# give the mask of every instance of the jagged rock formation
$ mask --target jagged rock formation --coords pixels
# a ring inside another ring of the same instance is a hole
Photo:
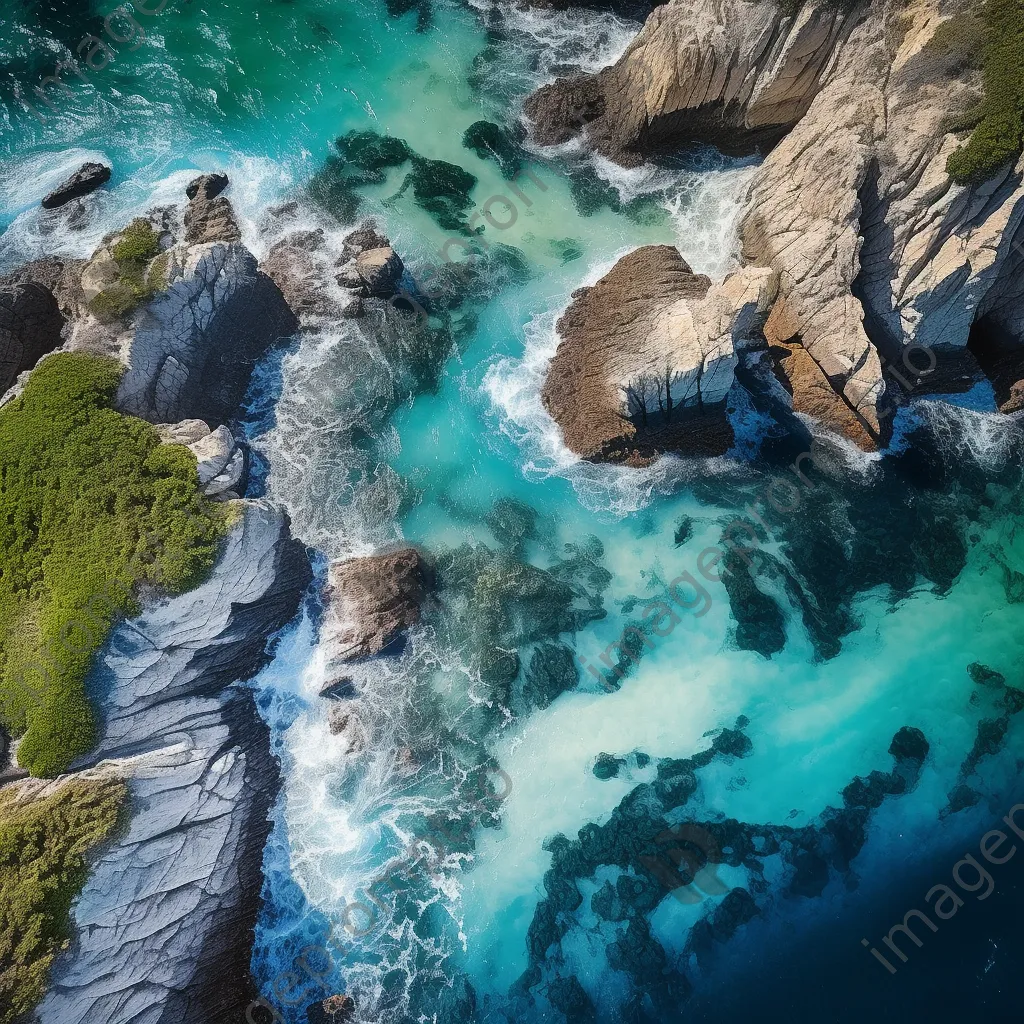
[[[551,364],[542,397],[548,410],[561,427],[566,445],[584,458],[642,463],[667,448],[698,455],[721,455],[733,444],[733,434],[724,409],[737,359],[736,353],[766,312],[773,288],[769,272],[742,279],[733,277],[716,286],[705,275],[695,275],[671,246],[646,246],[627,255],[593,287],[580,289],[557,325],[562,340]]]
[[[19,373],[32,368],[41,357],[59,346],[61,342],[61,333],[65,322],[53,294],[44,286],[33,281],[0,285],[0,395],[13,384]]]
[[[954,47],[932,41],[937,27],[960,9],[949,0],[922,0],[909,6],[808,4],[791,17],[773,5],[707,1],[695,5],[674,2],[658,9],[618,64],[598,75],[553,84],[526,104],[541,142],[559,142],[584,129],[590,144],[626,165],[700,138],[728,148],[781,139],[752,178],[741,229],[745,270],[770,268],[779,279],[778,296],[764,331],[795,411],[810,415],[867,449],[886,445],[894,409],[911,390],[926,391],[936,360],[955,363],[961,377],[968,343],[997,385],[997,398],[1007,411],[1018,407],[1013,386],[1024,377],[1024,232],[1024,159],[983,184],[965,188],[950,182],[945,163],[962,139],[946,127],[978,100],[978,79]]]
[[[223,174],[208,174],[193,180],[186,188],[186,194],[190,200],[184,215],[185,243],[191,245],[212,242],[238,242],[241,236],[230,201],[219,194],[228,186],[228,177]]]
[[[265,663],[268,639],[291,618],[311,575],[305,554],[289,536],[286,520],[264,503],[249,504],[210,579],[194,591],[162,602],[116,629],[95,673],[92,684],[103,711],[102,740],[87,762],[122,772],[130,781],[131,818],[126,830],[98,861],[73,912],[78,932],[68,951],[53,966],[50,991],[37,1010],[41,1024],[185,1024],[241,1021],[252,995],[248,978],[252,933],[259,907],[263,845],[270,828],[267,817],[277,789],[277,768],[250,690],[234,682],[251,676]]]
[[[328,577],[328,599],[331,607],[321,633],[331,661],[346,662],[379,654],[397,639],[402,632],[419,621],[421,605],[428,591],[429,573],[420,553],[415,548],[404,548],[397,551],[332,563]]]
[[[258,270],[255,258],[240,244],[215,244],[186,250],[182,264],[174,260],[168,272],[171,284],[140,313],[128,355],[128,367],[118,392],[118,408],[153,422],[169,422],[200,417],[213,425],[223,423],[233,415],[244,394],[256,362],[274,342],[295,332],[298,323],[272,279]]]
[[[109,180],[111,176],[111,168],[95,162],[86,162],[72,176],[41,200],[42,207],[46,209],[56,209],[75,199],[91,193]]]

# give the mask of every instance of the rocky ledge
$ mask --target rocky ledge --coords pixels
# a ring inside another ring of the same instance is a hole
[[[813,418],[867,450],[886,446],[895,409],[909,394],[967,386],[984,372],[995,382],[997,400],[1007,412],[1019,408],[1024,390],[1024,232],[1024,160],[1008,163],[987,180],[968,185],[953,182],[946,162],[967,137],[955,125],[979,100],[981,74],[958,40],[967,30],[961,5],[945,0],[926,0],[910,5],[804,3],[795,14],[773,4],[739,0],[674,0],[652,12],[639,36],[612,69],[547,85],[525,104],[538,142],[557,143],[582,133],[591,146],[628,166],[701,140],[731,151],[773,147],[749,184],[741,224],[743,263],[739,274],[754,283],[769,269],[777,282],[763,336],[794,412]]]
[[[93,675],[92,686],[103,717],[102,740],[86,766],[128,778],[131,816],[125,830],[96,862],[73,912],[77,935],[52,968],[50,991],[36,1011],[41,1024],[178,1024],[242,1020],[252,995],[249,977],[252,934],[259,908],[263,847],[269,830],[268,813],[277,791],[279,772],[251,691],[236,681],[252,677],[267,660],[270,637],[291,619],[311,575],[305,552],[290,538],[286,519],[264,503],[247,503],[241,523],[232,531],[212,576],[194,591],[162,602],[116,629]]]
[[[646,246],[627,255],[592,287],[578,289],[557,326],[561,339],[542,394],[545,406],[561,427],[567,447],[586,459],[643,464],[666,448],[700,456],[722,455],[733,445],[733,433],[727,417],[727,395],[732,385],[738,354],[762,323],[772,296],[772,275],[768,272],[746,278],[735,276],[716,286],[705,275],[696,275],[671,246]]]

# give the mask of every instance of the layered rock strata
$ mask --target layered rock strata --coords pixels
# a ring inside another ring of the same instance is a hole
[[[235,682],[252,676],[267,660],[268,641],[293,615],[311,574],[304,552],[289,536],[286,520],[266,504],[251,503],[208,581],[190,593],[163,601],[115,630],[91,682],[102,711],[102,739],[88,761],[129,778],[131,817],[125,831],[98,860],[74,910],[75,940],[53,967],[50,990],[36,1012],[42,1024],[178,1024],[242,1020],[250,998],[249,962],[262,882],[262,850],[269,829],[268,814],[278,786],[277,767],[251,691]]]
[[[643,29],[616,64],[595,74],[559,80],[533,94],[524,106],[538,142],[545,145],[565,142],[582,133],[592,147],[624,166],[635,166],[659,151],[678,148],[680,140],[709,142],[728,152],[744,152],[777,142],[806,112],[838,50],[862,12],[863,6],[803,4],[794,16],[786,18],[775,4],[733,0],[673,1],[652,11]]]
[[[956,364],[954,376],[963,376],[965,347],[995,350],[979,362],[996,380],[999,402],[1010,411],[1022,404],[1012,389],[1024,376],[1024,231],[1024,160],[1000,170],[988,181],[967,187],[951,182],[945,163],[964,138],[948,127],[978,101],[980,78],[962,52],[935,33],[950,17],[964,17],[959,5],[943,0],[921,0],[907,7],[810,3],[791,16],[771,4],[697,2],[672,2],[656,10],[618,65],[599,74],[555,83],[532,96],[526,107],[540,142],[560,142],[582,131],[593,146],[626,165],[699,139],[723,146],[778,142],[751,179],[741,226],[745,274],[769,268],[778,279],[778,295],[764,331],[796,412],[808,414],[867,450],[887,444],[894,410],[910,391],[927,392],[937,363]],[[945,391],[949,374],[935,371],[936,390]]]

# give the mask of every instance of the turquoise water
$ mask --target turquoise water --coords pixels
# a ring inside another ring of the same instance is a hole
[[[421,546],[437,564],[438,591],[401,654],[353,669],[366,743],[353,753],[328,728],[315,594],[257,683],[285,777],[267,858],[266,903],[252,966],[266,998],[289,1023],[329,992],[350,991],[365,1021],[741,1019],[769,992],[780,1019],[839,1020],[921,1006],[916,984],[954,1015],[955,962],[993,999],[1016,962],[1005,929],[1017,890],[1005,882],[1001,916],[963,925],[961,945],[935,948],[921,973],[895,989],[859,941],[886,931],[1013,802],[1021,728],[1000,691],[971,681],[967,666],[979,662],[1021,686],[1019,430],[981,394],[962,407],[931,400],[903,414],[895,450],[881,459],[816,449],[815,485],[789,513],[770,508],[765,491],[792,459],[774,460],[753,398],[734,393],[737,449],[713,462],[666,459],[644,470],[583,464],[564,449],[538,398],[558,316],[575,288],[598,279],[624,251],[651,241],[675,244],[696,269],[721,278],[737,259],[736,217],[753,164],[691,153],[675,167],[622,172],[569,147],[522,156],[529,178],[509,229],[484,228],[485,243],[512,247],[513,274],[487,263],[468,302],[441,324],[452,344],[434,385],[413,384],[381,333],[347,322],[303,335],[268,359],[256,377],[242,424],[267,468],[259,485],[290,512],[295,532],[324,563],[404,540]],[[262,256],[280,231],[268,209],[298,196],[301,222],[324,227],[333,247],[351,220],[309,201],[306,189],[343,133],[369,130],[403,139],[419,156],[457,164],[474,176],[473,209],[510,190],[497,165],[462,146],[462,132],[481,118],[512,128],[523,95],[558,72],[611,62],[639,27],[592,11],[541,15],[447,3],[425,4],[394,18],[381,3],[180,3],[144,22],[149,40],[75,87],[46,125],[10,103],[3,113],[0,266],[48,252],[87,255],[105,233],[148,205],[177,202],[194,170],[227,169],[246,244]],[[762,840],[754,858],[717,868],[722,885],[691,903],[658,888],[625,839],[691,820],[799,831],[813,883],[792,884],[793,864]],[[756,650],[724,585],[699,575],[698,558],[751,503],[772,532],[756,545],[777,567],[757,575],[762,625],[785,638],[769,656]],[[422,281],[449,235],[403,185],[404,167],[358,189],[361,216],[372,215]],[[834,814],[853,777],[893,768],[888,745],[904,725],[922,730],[931,748],[917,780],[857,821]],[[116,175],[83,231],[38,214],[37,199],[87,156],[108,158]],[[617,678],[600,657],[688,572],[707,595],[672,609]],[[697,946],[698,920],[717,911],[736,887],[751,892],[758,915]],[[58,52],[18,37],[5,57],[27,83],[33,54]],[[623,881],[648,888],[632,909],[609,910],[605,894]],[[965,767],[981,723],[1006,717],[1002,735]],[[735,730],[750,742],[699,764],[682,763],[721,741]],[[604,848],[559,846],[597,825]],[[600,754],[620,759],[611,778],[594,774]],[[817,998],[805,979],[793,965],[825,981]],[[71,45],[85,29],[75,20],[63,26]],[[838,820],[863,840],[840,843]],[[331,960],[316,950],[332,928]]]

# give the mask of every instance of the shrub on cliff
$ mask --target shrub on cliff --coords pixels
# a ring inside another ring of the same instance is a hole
[[[51,965],[68,939],[69,910],[86,879],[86,855],[113,833],[125,793],[124,783],[116,779],[100,780],[73,779],[52,795],[18,803],[13,789],[0,790],[0,1024],[10,1024],[28,1013],[44,995]]]
[[[165,285],[165,278],[168,256],[160,251],[159,236],[146,219],[138,218],[130,223],[111,250],[111,255],[117,265],[119,276],[118,280],[93,297],[87,305],[100,322],[111,322],[121,318],[150,298]]]
[[[21,396],[0,410],[0,654],[0,719],[14,735],[25,734],[18,751],[19,762],[35,775],[55,776],[95,744],[94,716],[84,685],[94,656],[118,617],[134,613],[137,588],[146,582],[176,592],[195,585],[212,564],[223,518],[222,509],[200,495],[195,460],[183,447],[163,445],[151,424],[118,413],[110,407],[122,370],[114,361],[77,353],[55,355],[40,363]]]
[[[974,117],[977,122],[968,141],[951,155],[947,164],[947,172],[959,184],[976,184],[992,176],[1001,166],[1018,157],[1024,144],[1024,2],[1020,0],[986,0],[979,10],[985,27],[983,47],[981,51],[985,95]],[[956,30],[947,28],[944,36],[953,36]]]

